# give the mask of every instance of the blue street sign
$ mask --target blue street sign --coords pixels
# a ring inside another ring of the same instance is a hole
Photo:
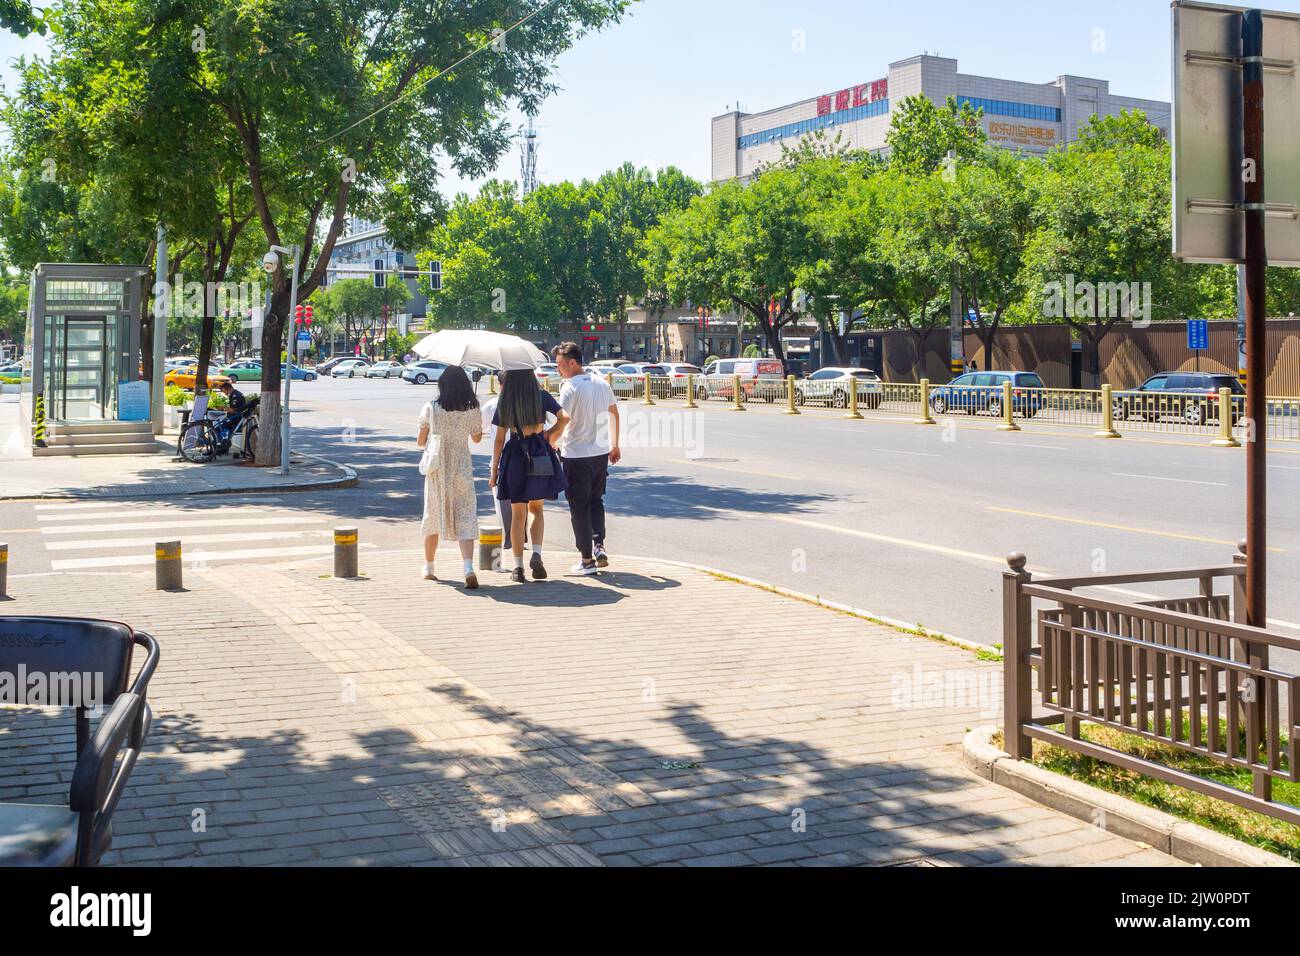
[[[1187,327],[1188,348],[1193,351],[1208,350],[1209,345],[1208,320],[1188,320]]]

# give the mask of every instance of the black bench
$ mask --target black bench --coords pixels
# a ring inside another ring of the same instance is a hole
[[[160,656],[156,639],[119,622],[77,618],[0,616],[0,671],[10,675],[10,686],[16,686],[18,674],[45,675],[45,692],[40,700],[3,700],[75,709],[76,759],[67,806],[0,801],[0,866],[95,866],[112,842],[111,819],[149,729],[152,714],[144,696]],[[148,655],[129,687],[134,646],[144,647]],[[103,715],[91,736],[91,707],[103,707]],[[90,689],[77,679],[56,679],[55,675],[91,675]],[[15,768],[0,767],[0,778],[17,779]],[[90,700],[96,688],[100,696]]]

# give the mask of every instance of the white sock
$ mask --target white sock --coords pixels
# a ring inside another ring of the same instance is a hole
[[[467,577],[474,572],[474,564],[472,559],[467,558],[463,560],[464,569],[464,573]]]
[[[516,556],[514,559],[515,567],[518,569],[523,569],[524,565],[524,560],[522,556]]]
[[[539,544],[532,544],[532,551],[534,554],[541,555],[542,551],[542,546]]]

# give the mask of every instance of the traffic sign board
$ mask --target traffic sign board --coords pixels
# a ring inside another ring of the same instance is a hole
[[[1187,324],[1187,331],[1188,349],[1196,351],[1209,349],[1208,320],[1189,320]]]

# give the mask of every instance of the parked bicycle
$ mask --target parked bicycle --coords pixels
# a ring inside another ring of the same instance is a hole
[[[233,457],[251,459],[256,457],[258,429],[256,412],[259,400],[259,396],[251,396],[240,414],[215,419],[208,417],[189,422],[181,432],[178,442],[178,454],[191,463],[208,463],[229,452]]]

